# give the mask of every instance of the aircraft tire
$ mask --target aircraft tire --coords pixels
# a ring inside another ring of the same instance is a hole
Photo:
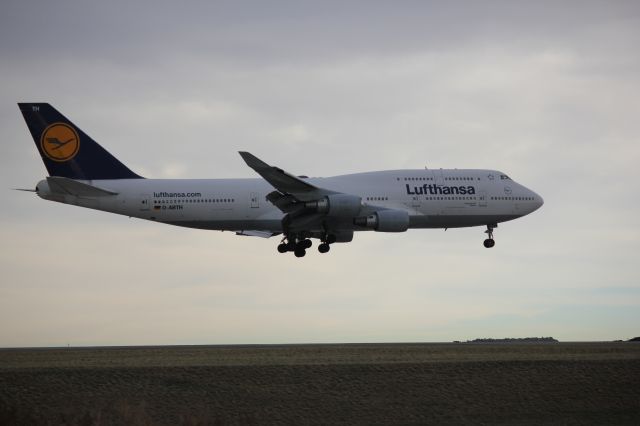
[[[288,248],[286,244],[282,243],[277,246],[278,253],[286,253],[288,250]]]
[[[490,248],[494,247],[495,243],[496,242],[492,239],[485,239],[484,242],[484,247],[489,248]]]
[[[304,257],[306,254],[306,250],[302,248],[296,248],[294,252],[295,256],[299,258]]]
[[[295,246],[295,249],[301,249],[305,250],[311,247],[312,245],[312,241],[308,239],[304,239],[297,242]]]
[[[321,253],[325,253],[329,252],[330,249],[330,245],[326,243],[323,243],[318,246],[318,251]]]

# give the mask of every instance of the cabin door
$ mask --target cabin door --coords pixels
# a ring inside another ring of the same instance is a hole
[[[486,191],[480,191],[478,195],[478,206],[481,207],[487,207],[487,195]]]
[[[257,192],[251,192],[250,195],[250,206],[252,209],[255,208],[259,208],[259,196]]]
[[[150,206],[150,196],[147,194],[141,194],[139,197],[139,210],[142,211],[149,211],[151,207]]]

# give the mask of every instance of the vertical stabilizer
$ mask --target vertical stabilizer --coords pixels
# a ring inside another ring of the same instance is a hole
[[[68,119],[47,103],[18,103],[19,107],[50,176],[58,176],[72,179],[85,180],[116,179],[136,179],[141,177],[132,171],[102,147]]]

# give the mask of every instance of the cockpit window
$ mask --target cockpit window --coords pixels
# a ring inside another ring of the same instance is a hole
[[[512,180],[506,175],[500,175],[500,179],[503,180]]]

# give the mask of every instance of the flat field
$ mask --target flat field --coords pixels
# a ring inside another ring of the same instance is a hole
[[[0,424],[135,425],[159,424],[176,425],[260,425],[281,424],[304,425],[448,424],[599,425],[640,425],[640,343],[602,343],[486,344],[365,344],[329,345],[205,346],[15,349],[0,349]]]

